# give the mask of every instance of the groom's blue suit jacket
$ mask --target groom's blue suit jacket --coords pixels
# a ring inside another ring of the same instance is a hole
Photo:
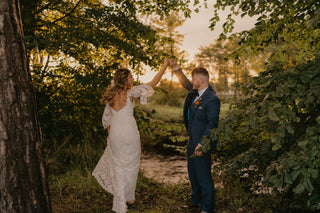
[[[181,83],[189,92],[185,100],[183,112],[184,121],[189,137],[189,148],[193,151],[197,144],[201,144],[203,136],[210,135],[210,130],[218,127],[219,116],[220,110],[220,101],[215,92],[210,85],[202,95],[201,100],[198,105],[194,103],[195,94],[195,90],[192,89],[192,85],[190,81],[184,75],[181,70],[180,70],[175,73]]]

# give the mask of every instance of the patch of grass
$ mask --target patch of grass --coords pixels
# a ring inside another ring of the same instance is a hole
[[[142,107],[148,111],[153,113],[152,116],[157,119],[161,120],[165,122],[183,122],[183,107],[172,106],[166,105],[160,105],[151,103],[144,106]]]
[[[164,121],[171,122],[183,122],[183,107],[179,107],[166,105],[161,105],[150,103],[151,104],[144,105],[143,108],[150,112],[154,113],[153,114],[152,116],[157,119]],[[230,104],[228,103],[221,103],[220,114],[220,119],[221,119],[227,116],[227,115],[230,110]]]
[[[95,178],[91,175],[91,171],[85,170],[75,169],[62,175],[51,175],[49,179],[52,211],[61,213],[74,212],[111,212],[113,196],[105,191],[97,182]],[[184,212],[182,208],[189,198],[190,190],[189,184],[162,184],[147,178],[141,173],[139,174],[136,191],[136,201],[133,207],[127,211],[129,213],[142,212],[154,212],[158,213],[165,212]]]
[[[67,213],[71,212],[94,213],[110,213],[112,208],[113,196],[104,190],[98,183],[89,170],[77,168],[62,175],[51,175],[49,179],[52,210],[53,213]],[[139,213],[143,212],[148,213],[181,213],[185,212],[184,205],[189,201],[191,190],[189,183],[181,184],[166,184],[160,183],[152,179],[145,177],[140,171],[137,183],[136,192],[136,202],[128,211],[128,213]],[[256,212],[271,213],[270,207],[272,206],[272,197],[268,197],[263,195],[256,195],[255,199],[247,195],[243,190],[240,183],[229,183],[224,187],[216,186],[216,213],[233,213],[237,212],[241,213],[245,212],[252,213]],[[214,172],[214,179],[217,184],[224,181],[217,175],[218,171]]]
[[[91,175],[93,168],[89,169],[83,164],[79,164],[78,167],[64,168],[64,172],[57,174],[51,174],[49,177],[49,183],[52,211],[54,213],[80,212],[89,213],[111,212],[113,196],[104,190],[98,183],[95,178]],[[181,213],[186,211],[182,207],[189,201],[191,192],[190,183],[180,184],[166,184],[160,183],[152,179],[145,177],[140,171],[137,183],[136,192],[136,202],[133,207],[128,210],[128,213],[136,213],[140,212],[153,213],[169,213],[174,212]],[[274,202],[272,195],[257,194],[253,195],[247,192],[242,186],[241,182],[235,181],[235,177],[222,173],[223,169],[216,165],[213,170],[213,178],[216,185],[216,213],[252,212],[271,213],[272,205]]]
[[[112,196],[104,191],[91,174],[91,172],[87,170],[74,169],[74,170],[66,172],[65,174],[55,176],[54,174],[49,177],[50,192],[51,198],[52,212],[66,213],[69,212],[110,212],[110,206],[112,206]]]
[[[184,212],[183,207],[189,198],[190,190],[191,190],[189,184],[164,184],[156,182],[155,180],[146,178],[141,172],[137,181],[136,198],[136,203],[133,209],[131,209],[127,212]]]
[[[221,103],[220,112],[219,119],[225,118],[230,110],[230,104],[228,103]]]

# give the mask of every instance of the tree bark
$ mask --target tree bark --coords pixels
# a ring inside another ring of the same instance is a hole
[[[0,208],[1,212],[25,212],[29,213],[40,212],[51,212],[47,179],[44,159],[41,148],[42,144],[35,99],[27,58],[20,13],[19,0],[0,0],[0,170]]]

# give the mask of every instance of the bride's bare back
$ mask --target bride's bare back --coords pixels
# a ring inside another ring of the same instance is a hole
[[[119,111],[127,104],[127,92],[125,91],[121,91],[120,93],[116,94],[114,98],[112,100],[112,108],[116,111],[118,112]],[[130,100],[133,101],[132,99],[134,98],[130,97]]]

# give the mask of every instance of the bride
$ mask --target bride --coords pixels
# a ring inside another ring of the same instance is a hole
[[[133,113],[134,104],[133,99],[139,97],[141,104],[147,104],[147,97],[151,96],[154,92],[152,87],[156,86],[162,77],[166,69],[170,64],[169,60],[165,59],[164,64],[160,70],[150,82],[144,85],[133,86],[133,78],[130,70],[123,68],[116,70],[112,85],[106,91],[101,100],[102,103],[106,105],[104,111],[102,119],[103,127],[108,129],[108,144],[103,154],[95,168],[92,174],[103,188],[114,196],[113,201],[113,206],[112,210],[118,213],[125,213],[127,210],[127,203],[133,203],[135,199],[135,191],[140,162],[141,145],[140,144],[140,137],[136,122]]]

